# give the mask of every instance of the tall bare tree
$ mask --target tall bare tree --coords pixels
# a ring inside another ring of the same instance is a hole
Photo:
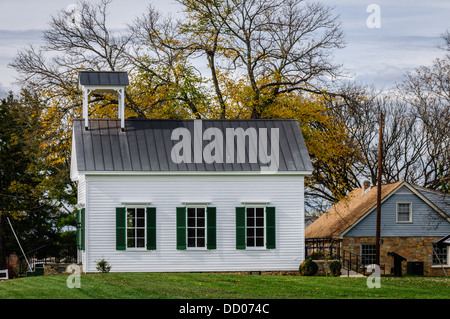
[[[79,70],[103,70],[107,71],[130,70],[130,66],[127,51],[132,36],[129,32],[113,33],[107,24],[108,7],[112,0],[102,0],[97,4],[86,2],[79,2],[75,11],[77,15],[75,20],[62,9],[56,15],[52,16],[49,28],[43,32],[44,45],[37,47],[31,45],[19,51],[10,66],[19,73],[19,81],[31,89],[42,92],[46,92],[47,97],[59,97],[58,103],[65,106],[68,111],[72,108],[80,105],[80,101],[73,97],[77,90],[77,75]],[[131,96],[127,95],[127,106],[131,107],[141,117],[145,116],[141,109],[134,102]]]
[[[340,68],[331,61],[332,49],[340,48],[344,46],[343,36],[338,18],[329,7],[319,3],[312,3],[301,0],[237,0],[201,1],[179,0],[190,14],[197,28],[187,28],[198,40],[198,46],[207,56],[213,79],[219,78],[215,57],[222,61],[220,66],[224,72],[231,72],[242,77],[250,92],[247,103],[251,108],[251,118],[263,118],[264,111],[268,106],[276,102],[277,97],[285,93],[300,91],[321,92],[320,79],[335,76]],[[225,106],[223,93],[214,79],[215,91],[223,109]]]
[[[436,59],[430,67],[422,66],[406,74],[406,78],[399,86],[403,93],[402,96],[403,100],[410,104],[412,109],[412,113],[418,118],[420,125],[420,133],[426,141],[426,145],[423,156],[419,158],[421,170],[424,172],[422,185],[436,189],[443,188],[447,190],[450,183],[450,70],[450,56],[440,59]]]

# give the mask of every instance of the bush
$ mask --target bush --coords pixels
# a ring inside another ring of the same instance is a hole
[[[300,275],[305,276],[311,276],[315,275],[318,271],[318,266],[316,262],[315,262],[310,258],[306,260],[300,265],[299,270]]]
[[[329,265],[329,269],[332,276],[337,277],[341,275],[341,269],[342,267],[340,262],[338,261],[332,261]]]
[[[325,257],[324,253],[320,252],[313,252],[310,256],[311,259],[314,260],[320,260],[325,259]]]
[[[111,267],[107,261],[103,259],[98,262],[97,263],[97,267],[96,269],[102,273],[108,273],[110,271]]]

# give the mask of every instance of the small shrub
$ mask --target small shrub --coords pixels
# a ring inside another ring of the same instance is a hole
[[[315,262],[310,258],[306,260],[300,265],[299,270],[300,275],[305,276],[311,276],[315,275],[318,271],[318,266],[316,262]]]
[[[324,259],[324,254],[321,252],[313,252],[310,256],[311,259],[314,260],[320,260]]]
[[[341,275],[341,269],[342,267],[340,262],[338,261],[332,261],[329,265],[329,269],[332,276],[337,277]]]
[[[97,263],[97,267],[96,269],[102,273],[109,273],[111,267],[107,261],[103,259],[98,262]]]

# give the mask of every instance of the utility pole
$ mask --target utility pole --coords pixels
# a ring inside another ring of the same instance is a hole
[[[381,193],[382,171],[382,140],[383,132],[382,134],[383,120],[383,116],[380,110],[379,127],[379,138],[378,161],[378,170],[377,193],[377,205],[376,228],[376,247],[375,264],[380,266],[380,234],[381,212]]]

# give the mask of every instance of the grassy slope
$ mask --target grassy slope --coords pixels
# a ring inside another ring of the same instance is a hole
[[[366,284],[366,278],[303,277],[297,276],[271,276],[267,275],[257,276],[232,274],[168,273],[140,273],[136,274],[111,273],[107,274],[89,274],[81,275],[81,288],[69,289],[66,284],[67,275],[61,276],[30,277],[0,282],[0,299],[25,299],[29,298],[38,299],[116,299],[137,298],[202,299],[212,298],[217,299],[257,299],[310,299],[325,298],[330,299],[337,298],[342,299],[349,298],[353,299],[362,298],[366,299],[387,298],[413,299],[417,298],[450,299],[450,279],[445,278],[407,277],[400,278],[386,277],[381,277],[381,288],[369,289]]]

